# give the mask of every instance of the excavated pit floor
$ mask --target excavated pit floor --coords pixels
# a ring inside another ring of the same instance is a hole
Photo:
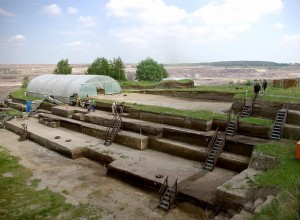
[[[227,102],[215,101],[196,99],[188,98],[172,97],[156,95],[145,94],[135,93],[127,93],[126,95],[122,94],[110,95],[112,96],[104,95],[98,95],[97,97],[98,99],[109,100],[120,102],[131,103],[136,103],[140,104],[167,107],[186,110],[207,110],[219,112],[224,112],[228,111],[231,107],[233,103],[231,102]]]
[[[44,141],[50,140],[55,146],[54,150],[60,151],[60,149],[67,150],[73,154],[77,155],[86,148],[97,154],[107,155],[116,159],[108,165],[113,169],[117,169],[125,174],[130,173],[141,179],[145,179],[157,183],[162,183],[165,177],[169,175],[169,183],[172,184],[177,177],[179,181],[178,187],[181,194],[188,196],[208,207],[212,207],[214,203],[216,194],[216,188],[237,174],[236,172],[216,167],[213,172],[208,172],[198,175],[202,169],[202,165],[198,162],[178,157],[164,153],[149,149],[141,151],[130,148],[120,145],[114,143],[108,147],[102,144],[102,140],[82,134],[78,132],[68,130],[64,128],[53,128],[40,124],[37,119],[30,118],[26,120],[12,120],[7,123],[7,127],[12,130],[20,129],[23,123],[28,124],[28,131]],[[164,178],[156,178],[158,174],[164,175]],[[55,139],[56,136],[60,136],[60,139]],[[71,142],[66,142],[69,138]]]

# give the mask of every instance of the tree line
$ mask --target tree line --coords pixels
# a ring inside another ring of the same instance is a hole
[[[103,57],[100,57],[95,59],[93,63],[87,68],[86,74],[93,75],[106,75],[120,81],[126,81],[125,66],[121,58],[114,58],[110,61]],[[139,81],[160,81],[164,78],[168,77],[168,74],[164,66],[153,59],[149,57],[138,63],[136,73],[136,79]],[[53,72],[55,74],[72,74],[72,66],[69,64],[68,59],[61,59],[57,64],[57,66]]]

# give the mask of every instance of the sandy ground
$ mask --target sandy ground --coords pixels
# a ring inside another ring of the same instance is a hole
[[[179,205],[168,212],[156,208],[159,201],[159,197],[158,193],[148,192],[110,177],[103,176],[103,167],[99,164],[84,158],[73,160],[49,150],[31,141],[19,142],[17,135],[4,129],[0,129],[0,146],[6,148],[15,156],[19,158],[22,165],[31,170],[33,174],[31,179],[37,179],[41,180],[38,186],[38,190],[47,188],[55,192],[60,193],[66,197],[66,202],[76,205],[81,204],[88,204],[99,209],[99,213],[103,219],[175,219],[181,220],[184,219],[204,219],[205,212],[200,208],[188,203],[179,203]]]
[[[229,110],[232,104],[231,102],[227,102],[213,101],[197,99],[186,98],[172,97],[156,95],[145,94],[135,93],[127,93],[126,95],[122,94],[112,95],[113,96],[108,95],[104,96],[105,95],[98,95],[97,99],[113,100],[119,102],[131,103],[135,103],[147,105],[153,105],[157,106],[168,107],[185,110],[191,110],[195,111],[200,110],[209,110],[217,112],[224,112]]]

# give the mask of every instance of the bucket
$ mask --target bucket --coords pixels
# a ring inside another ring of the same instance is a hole
[[[296,159],[300,159],[300,141],[298,141],[296,145]]]

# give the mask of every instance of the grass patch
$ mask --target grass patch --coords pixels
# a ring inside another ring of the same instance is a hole
[[[279,164],[273,169],[271,169],[258,176],[254,184],[259,187],[269,187],[276,186],[282,189],[279,199],[272,202],[272,204],[263,209],[260,213],[254,215],[252,219],[299,219],[300,197],[300,161],[295,158],[295,150],[296,142],[289,140],[290,141],[270,142],[265,144],[257,145],[256,150],[268,155],[275,156],[280,160]]]
[[[200,119],[207,120],[211,120],[216,113],[214,113],[211,111],[207,111],[203,110],[199,111],[193,111],[183,110],[166,107],[156,106],[152,106],[137,104],[126,103],[126,106],[132,107],[134,109],[141,111],[153,112],[154,113],[170,115],[187,117],[190,118]]]
[[[142,81],[121,81],[123,82],[119,82],[121,87],[139,86],[155,86],[160,84],[162,82],[158,82]]]
[[[246,118],[240,118],[240,122],[251,124],[259,125],[272,126],[273,122],[273,120],[269,119],[261,118],[250,117]]]
[[[86,177],[84,176],[80,176],[76,179],[83,181],[87,180],[86,179]]]
[[[6,111],[0,111],[0,115],[13,116],[22,116],[23,113],[17,110],[8,110]]]
[[[0,219],[10,220],[19,219],[59,219],[92,218],[96,215],[90,214],[92,209],[99,216],[98,210],[96,208],[86,205],[73,206],[65,203],[65,198],[60,194],[52,192],[47,189],[37,191],[36,186],[39,180],[31,180],[30,186],[28,183],[31,175],[30,171],[19,165],[17,159],[9,154],[4,148],[0,147],[1,151],[0,152]],[[12,177],[6,177],[2,175],[8,172],[12,174]]]
[[[17,90],[16,90],[12,92],[11,91],[11,96],[14,98],[16,98],[24,100],[32,100],[30,101],[37,100],[41,100],[38,98],[30,96],[26,96],[26,88],[21,88]]]

